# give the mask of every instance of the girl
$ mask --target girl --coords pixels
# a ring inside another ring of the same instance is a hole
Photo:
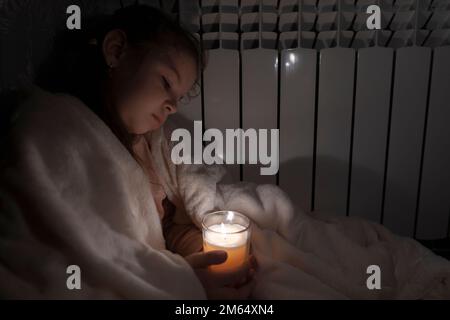
[[[45,63],[38,77],[37,84],[48,91],[65,93],[75,96],[83,102],[103,120],[140,165],[150,181],[152,194],[161,220],[166,247],[170,250],[183,256],[196,272],[209,298],[247,298],[250,292],[253,269],[245,270],[246,274],[223,281],[216,281],[206,270],[207,266],[225,261],[226,253],[222,251],[202,252],[202,239],[201,232],[192,222],[187,224],[176,224],[173,219],[175,208],[174,204],[168,199],[151,159],[152,150],[144,137],[148,133],[158,129],[164,124],[168,117],[176,112],[181,102],[189,99],[196,87],[201,70],[205,67],[205,56],[197,39],[167,15],[157,9],[142,5],[136,5],[118,10],[113,16],[102,17],[93,20],[93,26],[79,34],[72,31],[61,39],[61,47],[55,50],[55,55],[49,59],[53,72]]]

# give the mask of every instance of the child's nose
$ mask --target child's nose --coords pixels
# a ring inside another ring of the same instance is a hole
[[[166,104],[165,107],[166,111],[170,114],[176,113],[177,111],[177,109],[175,105],[170,103]]]

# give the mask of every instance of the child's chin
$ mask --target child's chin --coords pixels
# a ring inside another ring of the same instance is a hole
[[[160,128],[162,126],[158,124],[150,124],[152,125],[147,124],[146,125],[139,128],[136,128],[129,133],[137,135],[143,135],[149,132],[154,131]]]
[[[162,125],[163,124],[159,124],[155,125],[152,125],[147,131],[147,132],[152,131],[159,129]]]

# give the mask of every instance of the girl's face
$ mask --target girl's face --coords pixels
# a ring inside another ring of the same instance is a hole
[[[196,61],[187,53],[173,49],[168,49],[163,52],[154,53],[150,48],[144,54],[140,51],[126,46],[126,40],[117,59],[113,59],[108,86],[109,90],[110,102],[116,109],[128,132],[132,134],[141,135],[158,128],[164,123],[169,115],[176,112],[179,100],[188,93],[195,83],[197,75]],[[163,51],[160,47],[158,51]],[[105,54],[105,59],[109,58]],[[105,42],[109,39],[105,38]]]

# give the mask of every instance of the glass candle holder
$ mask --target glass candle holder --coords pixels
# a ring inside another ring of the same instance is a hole
[[[215,250],[223,250],[227,252],[227,259],[224,263],[208,266],[212,272],[223,273],[237,272],[245,266],[248,261],[250,246],[250,239],[251,235],[250,220],[244,215],[235,211],[216,211],[205,215],[202,220],[203,240],[203,247],[205,252]]]

